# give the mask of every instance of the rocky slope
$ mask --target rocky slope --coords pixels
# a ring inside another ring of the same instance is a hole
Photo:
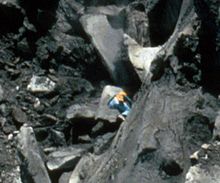
[[[0,182],[5,183],[131,183],[139,182],[144,183],[220,183],[220,162],[219,153],[220,149],[219,84],[220,56],[219,51],[220,23],[220,4],[218,0],[154,0],[142,1],[114,0],[106,2],[95,0],[91,1],[83,0],[46,0],[42,1],[12,0],[0,1],[0,20],[1,24],[0,51],[0,126]],[[109,97],[124,88],[133,99],[134,103],[131,112],[125,121],[121,123],[117,121],[118,112],[107,108],[106,104]]]

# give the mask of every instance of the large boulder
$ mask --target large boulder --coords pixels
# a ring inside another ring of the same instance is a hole
[[[74,168],[80,159],[84,151],[86,150],[82,149],[66,148],[68,149],[62,149],[58,151],[52,152],[54,153],[49,154],[47,164],[46,162],[48,170],[51,171],[61,171],[74,169]]]
[[[21,176],[22,182],[32,182],[37,183],[42,182],[47,183],[51,183],[51,182],[43,160],[42,158],[41,151],[36,140],[33,129],[34,128],[30,127],[22,126],[18,135],[18,149],[20,162],[21,172]]]
[[[130,64],[127,60],[123,60],[123,52],[125,52],[123,44],[123,36],[122,25],[118,25],[118,28],[116,28],[110,24],[110,23],[107,16],[102,14],[86,14],[81,17],[80,20],[85,31],[89,36],[94,46],[95,46],[102,58],[103,65],[105,66],[110,75],[114,81],[116,83],[120,85],[125,85],[132,84],[137,78],[131,73],[134,72],[134,71]]]
[[[141,80],[144,80],[145,77],[143,77],[150,74],[150,73],[152,74],[150,69],[153,61],[157,58],[159,53],[162,48],[161,46],[153,47],[143,47],[137,43],[134,39],[132,39],[129,35],[125,34],[124,37],[125,44],[128,46],[128,54],[129,58],[137,73],[138,73]]]
[[[82,119],[93,119],[95,116],[95,109],[87,106],[88,105],[82,105],[82,106],[78,104],[76,104],[71,106],[67,109],[66,114],[66,118],[70,120],[71,119],[81,118]]]

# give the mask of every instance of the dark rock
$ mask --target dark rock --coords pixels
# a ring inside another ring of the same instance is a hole
[[[106,134],[102,136],[98,136],[94,144],[94,153],[95,155],[99,155],[105,152],[110,146],[114,136],[115,136],[115,133],[106,133]]]
[[[22,56],[22,57],[26,57],[26,58],[31,56],[32,55],[32,51],[27,40],[27,38],[25,38],[21,40],[17,45],[17,50],[18,54]]]
[[[172,160],[164,160],[164,162],[162,162],[161,169],[167,174],[171,176],[176,176],[182,173],[183,171],[184,170],[180,167],[181,166],[174,161]]]
[[[94,88],[92,84],[87,80],[81,78],[67,77],[62,77],[61,79],[60,77],[57,88],[58,92],[59,90],[60,95],[66,97],[70,97],[70,98],[74,95],[80,94],[84,92],[90,94],[94,91]]]
[[[20,163],[21,171],[21,176],[22,182],[42,182],[49,183],[51,182],[48,174],[46,168],[42,159],[41,152],[38,145],[37,141],[36,141],[33,129],[30,127],[21,126],[20,132],[18,136],[18,147]]]
[[[156,46],[164,44],[168,39],[170,37],[174,30],[179,17],[180,9],[181,11],[182,0],[178,0],[174,2],[170,0],[160,1],[160,0],[155,2],[157,2],[155,6],[148,12],[149,22],[150,37],[150,41],[152,46]]]
[[[21,125],[25,123],[27,123],[28,119],[27,120],[27,115],[24,113],[26,112],[24,112],[18,107],[13,107],[12,112],[12,116],[15,121],[16,122]]]
[[[0,7],[1,11],[0,16],[0,24],[2,24],[5,26],[2,26],[0,30],[1,34],[4,34],[10,32],[18,32],[18,30],[22,25],[24,17],[24,15],[17,1],[13,0],[11,1],[7,0],[5,1],[0,3]]]
[[[43,119],[41,120],[46,121],[47,124],[55,124],[58,120],[59,119],[54,116],[50,114],[43,114],[42,117]]]
[[[50,143],[54,146],[65,146],[66,144],[65,136],[63,132],[55,130],[50,130],[49,137],[49,139],[48,139]]]

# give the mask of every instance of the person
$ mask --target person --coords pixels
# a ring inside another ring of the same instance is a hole
[[[117,117],[120,119],[124,121],[128,114],[131,110],[132,101],[131,100],[127,95],[127,93],[123,91],[121,91],[115,95],[109,100],[108,104],[109,108],[113,109],[117,109],[120,113],[121,114]]]

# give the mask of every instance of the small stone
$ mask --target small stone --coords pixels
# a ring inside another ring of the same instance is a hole
[[[12,116],[15,121],[19,123],[26,123],[27,121],[27,117],[25,113],[19,108],[17,107],[13,107],[12,112]]]
[[[56,85],[57,84],[48,78],[47,77],[33,76],[31,79],[30,83],[28,84],[27,89],[28,90],[34,93],[49,93],[53,91],[54,91]]]
[[[49,121],[54,122],[54,123],[58,121],[58,119],[54,116],[50,114],[44,114],[44,116],[43,114],[44,118],[48,119]]]
[[[201,147],[206,150],[210,147],[210,144],[203,144]]]
[[[19,131],[14,131],[13,134],[15,135],[19,134]]]
[[[40,102],[39,98],[36,98],[34,102],[34,108],[38,108],[40,106]]]
[[[90,139],[89,135],[85,135],[83,136],[79,136],[78,139],[80,142],[90,143],[91,141],[91,137]]]
[[[8,141],[11,141],[13,138],[13,134],[9,134],[8,137]]]
[[[6,122],[6,118],[0,117],[0,125],[3,127],[4,126]]]

